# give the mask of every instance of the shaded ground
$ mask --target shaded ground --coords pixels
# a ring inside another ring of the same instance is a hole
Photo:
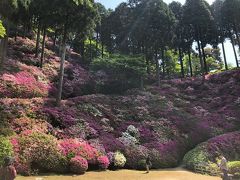
[[[148,174],[147,174],[143,171],[124,170],[118,171],[95,172],[87,172],[85,175],[81,176],[51,176],[31,177],[19,177],[15,179],[18,180],[68,180],[160,180],[158,179],[165,180],[220,180],[220,178],[218,177],[214,177],[197,174],[181,169],[177,168],[179,169],[170,169],[157,171],[152,171]]]

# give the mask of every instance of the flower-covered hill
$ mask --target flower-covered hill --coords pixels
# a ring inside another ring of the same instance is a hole
[[[54,53],[51,49],[45,48],[45,58],[43,64],[43,69],[39,68],[40,61],[40,57],[36,58],[35,55],[35,41],[25,38],[18,37],[16,41],[12,39],[9,40],[9,44],[8,55],[7,59],[4,63],[4,68],[1,72],[0,82],[0,97],[19,98],[47,97],[55,95],[57,85],[58,77],[58,73],[60,65],[60,59],[55,52]],[[91,81],[90,74],[83,68],[79,65],[80,59],[80,55],[70,51],[67,53],[68,59],[65,64],[65,73],[63,89],[63,97],[67,98],[87,94],[84,85]],[[50,46],[51,42],[52,41],[48,40],[46,45]]]
[[[108,95],[96,94],[81,96],[87,88],[85,86],[89,81],[93,81],[89,72],[82,68],[77,61],[73,59],[66,62],[66,68],[64,88],[64,99],[60,107],[56,107],[53,96],[56,92],[57,74],[59,66],[59,59],[52,50],[47,49],[43,70],[38,67],[38,59],[34,58],[34,41],[18,38],[17,43],[10,39],[10,46],[8,59],[1,77],[0,90],[0,131],[2,135],[0,143],[0,163],[5,155],[11,155],[15,157],[17,170],[23,174],[30,174],[40,171],[84,173],[89,168],[118,168],[122,167],[144,169],[145,159],[149,154],[154,168],[171,167],[179,165],[186,153],[200,143],[219,135],[240,130],[240,100],[239,96],[240,88],[240,70],[235,70],[209,76],[203,85],[200,80],[184,80],[162,81],[161,87],[150,86],[141,91],[137,89],[130,90],[123,95]],[[236,151],[236,154],[240,156],[240,152]]]

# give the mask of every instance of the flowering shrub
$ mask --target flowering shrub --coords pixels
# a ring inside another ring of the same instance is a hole
[[[55,126],[64,127],[69,127],[75,125],[77,120],[76,117],[76,112],[75,108],[67,108],[67,109],[64,107],[46,107],[48,108],[44,108],[43,110],[50,119],[51,122],[52,120],[52,124],[55,124]]]
[[[100,135],[101,142],[104,146],[106,151],[109,152],[114,152],[119,150],[123,151],[121,150],[124,150],[124,146],[120,140],[118,139],[120,138],[116,138],[112,135],[114,134],[105,133],[104,134],[103,133],[101,137]]]
[[[15,74],[16,75],[8,74],[3,74],[1,78],[2,83],[0,84],[1,96],[2,97],[7,97],[16,98],[14,97],[23,98],[42,97],[46,97],[48,94],[48,89],[49,89],[48,85],[41,82],[35,79],[35,78],[31,73],[24,71],[22,71]]]
[[[210,160],[214,160],[216,156],[218,156],[219,153],[223,154],[227,159],[231,160],[235,160],[235,158],[240,156],[240,133],[239,131],[237,132],[229,133],[219,136],[218,136],[207,141],[205,148],[208,153],[211,154]]]
[[[127,160],[126,159],[124,155],[120,152],[115,152],[114,155],[114,166],[120,168],[124,167]]]
[[[143,145],[148,148],[149,152],[150,159],[154,160],[153,161],[153,164],[152,162],[154,168],[161,168],[172,167],[176,167],[182,159],[182,155],[183,156],[185,151],[186,151],[184,146],[182,144],[181,146],[179,145],[177,140],[173,140],[165,143],[161,143],[157,141],[154,141],[150,143]]]
[[[13,148],[8,138],[1,136],[0,137],[0,165],[2,165],[3,161],[4,158],[8,156],[12,156],[13,154]]]
[[[230,71],[208,77],[203,86],[200,79],[164,81],[161,87],[147,87],[146,91],[132,90],[121,96],[92,95],[63,100],[61,108],[53,106],[53,99],[41,98],[50,95],[55,95],[60,62],[60,58],[46,48],[46,56],[42,70],[36,66],[40,61],[34,57],[34,40],[19,38],[17,42],[10,38],[9,59],[5,61],[3,71],[0,77],[0,133],[11,135],[5,131],[11,130],[16,135],[10,140],[13,148],[18,172],[28,174],[39,171],[66,171],[70,162],[83,157],[91,167],[99,166],[104,169],[109,165],[119,167],[144,168],[145,156],[149,155],[154,168],[178,166],[187,150],[208,139],[217,135],[235,131],[239,128],[239,109],[240,99],[238,98],[240,89],[240,70]],[[89,72],[73,61],[67,61],[65,65],[66,69],[64,77],[63,92],[63,98],[69,98],[96,91],[101,92],[125,91],[120,80],[108,75],[116,72],[109,72],[98,68],[99,62],[95,63],[96,72],[93,83]],[[219,152],[225,155],[228,160],[235,160],[240,156],[239,143],[239,133],[236,132],[213,138],[187,154],[184,159],[187,166],[194,170],[199,166],[212,166],[215,158]],[[8,145],[8,140],[4,139],[0,144],[0,158],[7,148],[7,153],[12,149]],[[138,81],[133,81],[136,77],[127,82],[125,87],[139,85]],[[31,99],[16,99],[19,98],[31,98],[40,97]],[[74,138],[89,140],[87,142]],[[109,152],[105,158],[105,152]]]
[[[120,136],[119,141],[123,143],[125,146],[129,146],[138,144],[138,140],[134,137],[128,133],[127,132],[123,132],[121,138]]]
[[[76,139],[64,139],[59,142],[59,147],[63,155],[69,158],[70,159],[76,156],[80,156],[84,158],[88,161],[89,164],[96,164],[99,154],[97,150],[91,146],[86,142],[81,142]]]
[[[113,165],[114,161],[114,153],[113,152],[109,152],[108,154],[107,152],[107,156],[109,160],[110,165]]]
[[[63,87],[63,96],[66,97],[74,97],[79,96],[85,94],[90,92],[85,92],[85,88],[90,80],[90,75],[87,71],[77,64],[69,64],[65,69],[65,77]]]
[[[100,156],[100,158],[99,156],[97,160],[99,165],[101,169],[105,169],[104,170],[108,168],[110,164],[110,162],[107,156]]]
[[[62,172],[66,171],[67,163],[67,159],[59,153],[57,139],[50,135],[44,134],[44,133],[28,131],[23,131],[19,136],[12,139],[12,144],[14,148],[13,148],[16,158],[16,168],[19,173],[24,174],[30,174],[32,173],[34,169],[40,170],[44,169],[45,170],[56,172]]]
[[[208,157],[209,155],[204,150],[201,146],[197,146],[196,148],[187,153],[184,157],[183,161],[186,167],[187,168],[194,171],[197,171],[199,166],[203,168],[207,168],[208,162]]]
[[[139,138],[140,134],[138,128],[137,128],[132,125],[131,125],[127,127],[127,131],[126,132],[137,139]]]
[[[26,117],[22,117],[22,118],[15,119],[11,124],[12,129],[17,133],[21,133],[23,131],[30,130],[34,130],[42,132],[46,132],[48,131],[47,129],[48,125],[46,121],[40,120],[34,120]]]
[[[229,161],[234,160],[240,155],[240,132],[232,132],[234,133],[230,133],[215,137],[199,145],[194,149],[186,154],[184,158],[184,163],[188,169],[195,170],[196,172],[199,166],[204,168],[206,165],[206,167],[210,164],[215,162],[217,157],[220,155],[218,154],[223,154]],[[207,169],[205,167],[205,170],[209,173]]]
[[[88,163],[86,159],[80,156],[75,156],[77,157],[71,158],[70,163],[69,162],[71,172],[78,174],[83,174],[87,171],[88,167]]]
[[[140,134],[138,129],[136,128],[132,125],[130,125],[129,127],[128,125],[126,132],[123,132],[121,137],[119,138],[119,142],[120,141],[126,146],[130,146],[134,145],[133,146],[139,143]]]
[[[131,147],[127,147],[124,152],[125,155],[127,160],[126,165],[127,167],[135,169],[140,169],[138,168],[142,169],[142,167],[139,167],[140,162],[143,160],[145,160],[148,154],[148,150],[143,146],[129,146]]]
[[[236,178],[239,178],[240,176],[240,161],[233,161],[228,163],[229,173],[233,174]]]

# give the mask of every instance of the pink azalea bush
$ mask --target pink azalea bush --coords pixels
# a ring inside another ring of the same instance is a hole
[[[97,158],[98,163],[100,168],[104,170],[105,170],[109,167],[110,163],[110,162],[107,156],[101,156]]]
[[[0,87],[1,93],[1,97],[5,97],[16,98],[14,97],[23,98],[42,97],[46,97],[48,94],[49,87],[48,85],[43,83],[38,80],[30,73],[25,71],[21,71],[13,75],[14,74],[3,74],[1,78],[0,76],[1,82]]]
[[[73,158],[72,157],[69,163],[71,172],[74,173],[79,174],[83,174],[87,171],[88,167],[88,163],[86,159],[80,156],[77,156]]]
[[[60,150],[63,155],[69,158],[72,158],[76,156],[80,156],[84,158],[88,161],[89,164],[93,164],[93,165],[97,163],[97,158],[99,157],[99,153],[96,149],[91,146],[86,142],[82,141],[78,141],[77,139],[63,139],[65,140],[60,140],[59,145]]]

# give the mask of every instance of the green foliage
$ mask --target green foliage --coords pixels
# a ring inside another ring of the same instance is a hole
[[[11,18],[11,16],[15,9],[17,8],[18,4],[18,0],[1,0],[0,13],[1,16],[5,18]]]
[[[181,68],[179,63],[178,62],[179,57],[177,52],[176,54],[176,52],[172,50],[169,50],[165,52],[165,61],[166,69],[165,67],[166,73],[168,76],[169,78],[172,75],[179,75],[180,71],[180,67]]]
[[[240,17],[240,1],[238,0],[225,0],[222,7],[221,12],[222,10],[222,17],[223,21],[227,26],[235,28],[234,26],[239,25]]]
[[[143,159],[139,161],[137,167],[138,165],[137,169],[141,170],[145,170],[146,168],[146,160]]]
[[[221,64],[217,63],[215,59],[212,57],[207,57],[206,60],[208,64],[208,67],[210,71],[215,70],[221,69]]]
[[[206,152],[202,149],[202,146],[197,146],[196,148],[187,153],[184,157],[183,162],[186,167],[191,170],[198,171],[198,166],[206,167],[208,164],[208,156]]]
[[[6,35],[6,31],[2,24],[2,21],[0,19],[0,38],[2,38]]]
[[[193,75],[200,75],[201,71],[201,67],[199,59],[195,54],[191,53],[191,60]],[[187,72],[188,75],[190,75],[190,69],[189,60],[189,56],[187,55],[185,55],[183,59],[184,61],[184,71]]]
[[[98,78],[98,84],[100,92],[111,93],[122,92],[130,88],[136,87],[140,87],[141,78],[145,76],[146,74],[146,67],[144,59],[142,56],[129,56],[117,55],[113,55],[107,58],[99,58],[94,60],[90,67],[91,69],[95,74]],[[98,74],[104,74],[105,78],[103,76]]]
[[[12,156],[13,154],[13,149],[11,144],[8,138],[1,136],[0,137],[0,165],[2,165],[3,161],[4,158],[8,156]]]
[[[240,161],[233,161],[228,163],[229,172],[234,175],[234,176],[239,178],[240,176]]]
[[[87,65],[89,65],[90,64],[92,60],[100,56],[102,49],[102,45],[98,43],[98,45],[96,41],[97,40],[91,40],[91,42],[88,38],[84,43],[85,45],[84,60],[88,62]],[[109,56],[109,55],[106,51],[105,47],[103,47],[103,55],[105,56]]]
[[[57,143],[57,139],[53,136],[42,133],[36,132],[34,132],[28,135],[23,135],[18,138],[19,145],[20,147],[20,151],[18,155],[20,160],[19,164],[23,163],[23,164],[27,162],[31,164],[31,165],[35,164],[35,167],[29,167],[32,168],[36,168],[42,170],[46,170],[56,172],[62,172],[66,171],[67,159],[63,156],[60,154]]]
[[[115,72],[118,76],[120,73],[125,75],[126,76],[136,76],[134,77],[144,76],[146,71],[146,66],[144,60],[145,59],[141,56],[132,56],[116,55],[112,55],[108,58],[101,58],[95,59],[91,66],[93,71],[103,70],[104,71],[111,74],[115,74]]]

